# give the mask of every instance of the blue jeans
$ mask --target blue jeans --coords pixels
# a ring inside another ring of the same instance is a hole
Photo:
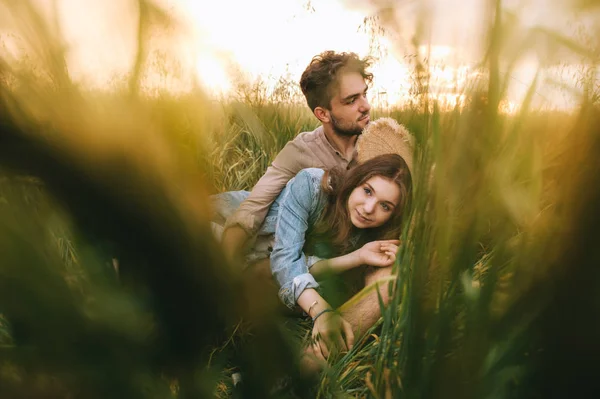
[[[211,226],[213,234],[219,241],[221,240],[227,218],[232,215],[242,202],[247,198],[250,193],[249,191],[231,191],[210,196],[213,213],[211,216]],[[275,201],[269,210],[267,215],[256,236],[252,237],[250,241],[250,249],[246,256],[247,264],[269,257],[273,248],[274,240],[274,235],[279,207],[278,201]]]

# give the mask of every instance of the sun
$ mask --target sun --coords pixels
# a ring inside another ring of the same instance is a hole
[[[207,54],[202,54],[197,57],[195,64],[195,72],[200,84],[209,94],[218,95],[223,95],[229,92],[232,88],[230,79],[226,72],[226,69],[222,62],[221,63],[217,57]]]

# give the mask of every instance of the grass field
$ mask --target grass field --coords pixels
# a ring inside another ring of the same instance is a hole
[[[0,62],[0,396],[13,398],[56,397],[111,397],[144,398],[229,396],[231,366],[243,363],[251,373],[246,386],[251,397],[268,397],[271,387],[283,376],[289,376],[296,396],[402,398],[595,397],[599,362],[600,252],[597,242],[600,195],[600,116],[596,75],[581,80],[581,107],[569,112],[535,110],[529,107],[537,82],[514,115],[499,112],[507,74],[498,61],[503,49],[491,43],[486,85],[478,91],[465,91],[468,100],[464,108],[442,109],[419,89],[413,105],[395,109],[373,109],[373,118],[390,115],[413,131],[418,142],[415,205],[397,264],[398,290],[369,336],[324,372],[317,389],[307,388],[293,361],[297,341],[274,312],[246,308],[237,265],[226,265],[223,251],[210,235],[208,194],[252,187],[284,144],[300,132],[314,129],[318,123],[307,108],[285,95],[268,99],[258,86],[244,86],[233,100],[214,101],[196,89],[185,95],[144,95],[132,83],[107,94],[75,87],[61,68],[62,50],[44,34],[31,38],[33,48],[45,48],[31,69]],[[242,319],[255,327],[246,331]]]

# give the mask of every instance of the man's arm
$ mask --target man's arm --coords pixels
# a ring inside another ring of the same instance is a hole
[[[266,172],[254,187],[249,196],[227,220],[222,239],[223,246],[227,251],[232,261],[241,259],[248,239],[257,233],[265,218],[271,205],[290,179],[303,169],[314,165],[311,164],[316,162],[297,141],[291,141],[282,149]]]
[[[237,262],[242,256],[244,252],[243,250],[249,237],[246,232],[243,228],[237,225],[233,225],[225,229],[223,233],[221,240],[223,248],[227,248],[226,254],[229,258],[230,263]]]

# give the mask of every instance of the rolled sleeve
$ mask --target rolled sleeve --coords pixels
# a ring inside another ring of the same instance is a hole
[[[317,256],[313,255],[309,255],[311,256],[307,256],[307,265],[309,269],[315,264],[320,261],[325,260],[325,258],[321,258]]]
[[[298,298],[305,289],[313,288],[318,289],[319,285],[314,278],[311,273],[304,273],[297,276],[280,288],[279,293],[279,297],[284,304],[288,307],[293,309],[296,305]]]
[[[310,273],[307,258],[303,253],[306,233],[309,227],[309,220],[315,216],[317,198],[315,182],[320,179],[317,171],[303,170],[290,182],[282,194],[275,235],[275,242],[271,258],[271,270],[280,287],[279,296],[283,303],[290,308],[294,308],[298,298],[306,288],[315,288],[319,286]],[[318,170],[322,176],[323,170]]]

